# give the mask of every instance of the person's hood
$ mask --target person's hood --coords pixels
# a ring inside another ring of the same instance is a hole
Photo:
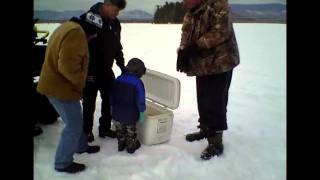
[[[108,19],[103,16],[102,11],[102,7],[103,3],[101,2],[99,2],[90,7],[89,11],[93,12],[95,14],[99,14],[102,18],[105,23],[105,24],[109,24],[113,21],[117,20],[117,18],[116,18],[113,20]]]
[[[103,3],[101,2],[99,2],[97,3],[92,6],[91,6],[89,11],[93,12],[95,14],[100,14],[98,15],[102,16],[101,10]]]

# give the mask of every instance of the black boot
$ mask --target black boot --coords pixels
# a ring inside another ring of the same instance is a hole
[[[116,130],[117,128],[116,132],[118,143],[118,151],[123,151],[126,147],[126,130],[124,125],[120,124],[116,125]]]
[[[116,132],[111,130],[109,127],[109,129],[105,129],[99,128],[99,137],[105,138],[107,136],[111,138],[116,138]]]
[[[140,148],[141,145],[138,139],[137,138],[136,130],[135,126],[130,126],[127,128],[126,143],[127,152],[131,154],[135,152],[136,150]]]
[[[61,169],[59,169],[55,168],[55,170],[59,172],[74,173],[80,172],[84,170],[85,170],[86,166],[83,164],[75,163],[73,162],[72,164],[65,168]]]
[[[89,154],[91,154],[98,153],[100,150],[100,146],[88,146],[87,150],[81,152],[77,152],[80,154],[85,153],[85,152]]]
[[[204,130],[202,129],[199,130],[201,131],[192,133],[186,135],[186,140],[190,142],[192,142],[196,140],[200,140],[205,138],[206,136],[206,134]]]
[[[208,160],[215,156],[216,155],[218,156],[222,154],[223,152],[222,134],[222,132],[216,132],[215,134],[207,137],[209,143],[206,149],[202,152],[201,157],[204,160]]]

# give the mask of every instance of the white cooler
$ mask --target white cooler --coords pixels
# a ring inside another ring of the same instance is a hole
[[[174,113],[171,111],[175,109],[179,106],[180,98],[180,81],[176,78],[153,70],[147,69],[146,74],[142,78],[145,87],[146,93],[146,103],[147,109],[145,115],[145,120],[143,124],[137,123],[137,130],[138,138],[140,142],[146,145],[152,145],[167,142],[170,138],[173,122]],[[113,129],[115,128],[113,125]]]

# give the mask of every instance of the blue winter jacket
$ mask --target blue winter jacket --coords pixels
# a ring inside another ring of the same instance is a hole
[[[112,109],[112,115],[113,119],[122,123],[127,124],[133,124],[137,122],[139,118],[139,112],[143,112],[146,110],[145,97],[145,90],[143,82],[136,75],[129,73],[124,73],[118,77],[114,82],[113,86],[111,90],[110,98]]]

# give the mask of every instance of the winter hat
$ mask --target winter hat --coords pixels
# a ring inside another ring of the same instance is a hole
[[[126,0],[104,0],[104,3],[110,3],[116,6],[121,10],[125,8],[126,6]]]
[[[103,22],[101,16],[90,11],[88,11],[88,12],[81,15],[80,18],[81,19],[97,28],[101,29],[103,25]]]
[[[141,60],[137,58],[133,58],[131,59],[130,59],[126,67],[126,68],[129,73],[133,73],[134,74],[140,78],[146,73],[146,68],[142,60]]]
[[[80,19],[75,17],[73,17],[69,20],[77,23],[82,27],[86,34],[90,36],[95,34],[102,29],[103,23],[101,16],[97,14],[95,14],[89,11],[90,12],[85,13],[81,15],[80,14]]]
[[[81,15],[80,14],[80,19],[86,24],[84,28],[86,28],[85,31],[90,35],[96,34],[98,31],[102,29],[103,23],[101,16],[90,11],[88,11],[88,12]]]

